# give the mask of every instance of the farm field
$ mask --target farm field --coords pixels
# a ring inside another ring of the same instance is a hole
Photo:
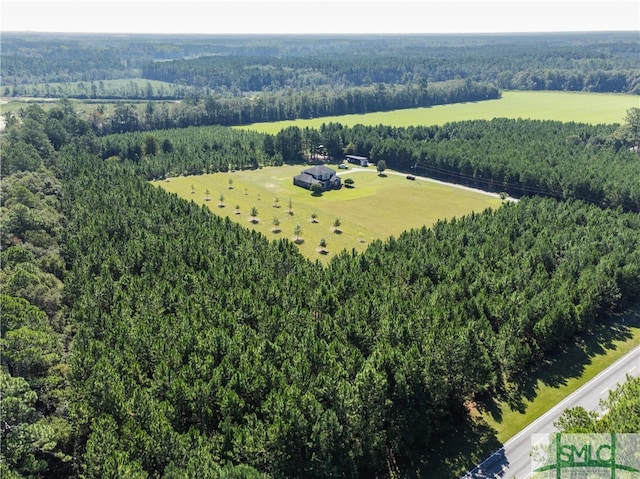
[[[572,121],[595,124],[602,123],[622,123],[627,109],[640,106],[640,98],[636,95],[547,91],[504,91],[501,99],[478,102],[441,105],[425,108],[418,108],[369,113],[265,123],[258,123],[232,127],[256,130],[260,132],[275,134],[282,129],[291,126],[319,128],[323,123],[339,122],[347,126],[358,124],[372,125],[383,124],[401,127],[415,125],[439,125],[449,122],[478,119],[491,119],[497,117],[538,119],[543,120]],[[58,98],[21,98],[3,97],[0,101],[0,115],[9,112],[15,113],[30,104],[39,104],[46,110],[57,103]],[[78,113],[86,113],[100,105],[108,115],[112,112],[117,102],[106,100],[84,100],[70,99]],[[169,85],[161,82],[149,82],[156,91]],[[148,100],[127,100],[129,104],[147,105]],[[113,79],[112,83],[125,81]]]
[[[292,185],[292,177],[305,168],[301,165],[286,166],[186,177],[175,177],[154,184],[185,199],[190,199],[199,204],[207,204],[213,212],[262,233],[271,240],[282,238],[295,240],[294,229],[298,224],[302,228],[300,250],[302,254],[314,261],[328,262],[330,258],[344,249],[362,251],[374,240],[395,236],[408,229],[433,225],[437,220],[463,216],[473,211],[477,212],[501,206],[501,199],[491,195],[425,180],[408,181],[404,176],[387,170],[384,177],[378,176],[374,167],[340,171],[343,180],[348,177],[354,179],[354,187],[325,192],[319,197],[312,196],[310,191]],[[322,254],[317,251],[321,238],[326,239],[328,254]],[[274,216],[280,221],[280,233],[272,232]],[[252,224],[250,214],[252,207],[256,207],[258,222]],[[333,232],[333,225],[336,218],[340,219],[340,233]],[[317,213],[317,224],[310,221],[313,213]],[[205,201],[205,193],[208,188],[210,200]],[[288,214],[290,201],[293,214]],[[221,207],[220,195],[225,196]],[[236,214],[236,205],[241,213]]]
[[[507,91],[502,93],[502,99],[478,102],[441,105],[425,108],[420,108],[363,114],[255,124],[237,127],[251,129],[261,132],[274,134],[284,128],[291,126],[318,128],[324,123],[339,122],[347,126],[352,126],[356,124],[373,125],[383,124],[401,127],[416,125],[441,125],[449,122],[480,119],[492,119],[498,117],[582,122],[592,124],[601,124],[622,123],[627,109],[640,106],[640,97],[633,95],[545,91]]]

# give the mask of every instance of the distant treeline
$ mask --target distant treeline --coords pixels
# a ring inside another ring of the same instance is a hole
[[[626,210],[640,211],[640,160],[637,153],[629,151],[630,140],[626,139],[624,125],[594,125],[532,120],[495,119],[458,122],[438,126],[398,128],[383,125],[346,127],[337,123],[324,124],[320,129],[289,127],[274,136],[245,131],[234,131],[227,128],[194,128],[108,136],[103,139],[103,158],[115,157],[133,162],[137,171],[148,179],[180,175],[189,175],[286,163],[300,163],[316,151],[317,145],[323,145],[323,152],[335,161],[341,161],[346,153],[366,156],[375,163],[383,159],[389,168],[517,196],[539,195],[562,199],[577,198],[603,206],[620,207]]]
[[[136,36],[25,34],[3,34],[1,85],[3,96],[15,96],[31,92],[35,94],[84,98],[102,98],[107,92],[86,83],[118,79],[136,79],[157,80],[181,86],[170,92],[179,100],[195,94],[202,96],[217,95],[232,96],[290,89],[308,92],[322,87],[339,88],[370,86],[377,83],[405,85],[422,81],[437,82],[459,79],[490,83],[501,89],[546,90],[640,93],[639,42],[636,32],[491,35],[313,36]],[[108,91],[111,98],[150,99],[148,88],[130,90],[124,84],[119,91]],[[71,83],[70,87],[61,91],[46,84]]]
[[[170,100],[196,97],[200,95],[201,89],[184,85],[166,83],[136,78],[117,80],[101,80],[93,81],[47,83],[6,86],[2,92],[3,96],[12,97],[57,98],[69,98],[81,100],[94,100],[98,101],[119,100]]]
[[[470,101],[478,101],[500,98],[500,91],[491,85],[475,83],[468,80],[453,80],[445,82],[428,84],[424,82],[419,84],[393,85],[377,84],[373,86],[346,88],[324,88],[311,92],[292,90],[262,93],[252,96],[230,96],[218,95],[201,98],[195,97],[183,102],[148,102],[141,108],[131,103],[118,104],[112,114],[105,114],[101,107],[90,113],[89,121],[99,135],[137,131],[186,127],[190,126],[219,125],[229,126],[265,122],[348,114],[357,114],[378,111],[409,108]]]
[[[444,81],[459,78],[492,83],[502,89],[640,93],[640,75],[637,58],[633,58],[633,45],[617,44],[604,46],[552,48],[545,46],[504,45],[402,49],[394,53],[372,51],[369,55],[342,52],[331,56],[277,57],[233,57],[217,56],[153,63],[143,67],[143,78],[209,88],[215,91],[271,91],[286,88],[307,89],[325,85],[361,86],[376,83],[402,84],[419,80]],[[637,42],[634,50],[638,54]]]

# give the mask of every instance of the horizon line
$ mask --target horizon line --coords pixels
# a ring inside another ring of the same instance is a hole
[[[576,34],[599,33],[640,33],[640,29],[578,29],[574,30],[531,30],[509,31],[460,31],[426,32],[417,31],[411,32],[396,32],[392,31],[384,32],[379,31],[342,33],[338,32],[227,32],[178,32],[142,31],[103,31],[35,30],[0,30],[0,35],[5,34],[67,34],[90,35],[208,35],[217,36],[240,35],[249,36],[272,35],[297,35],[306,36],[321,35],[344,36],[375,35],[396,35],[400,36],[421,35],[509,35],[532,34]]]

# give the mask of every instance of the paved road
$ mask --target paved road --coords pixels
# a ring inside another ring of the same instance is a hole
[[[490,478],[517,479],[525,479],[529,477],[531,472],[530,458],[531,438],[534,433],[550,433],[557,430],[552,425],[566,408],[581,406],[588,410],[601,412],[599,401],[606,398],[611,389],[615,389],[616,385],[625,381],[627,374],[635,377],[640,376],[640,346],[639,346],[577,390],[504,444],[500,450],[496,451],[482,463],[464,476],[464,479],[486,479]]]

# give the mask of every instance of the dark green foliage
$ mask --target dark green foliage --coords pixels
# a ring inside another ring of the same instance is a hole
[[[640,277],[640,227],[637,216],[571,202],[532,200],[407,233],[396,239],[375,242],[363,255],[339,254],[325,270],[302,259],[286,241],[273,242],[154,188],[114,164],[93,164],[88,172],[69,183],[68,251],[72,267],[67,284],[74,301],[73,320],[80,327],[73,346],[73,382],[86,415],[80,423],[88,442],[86,463],[121,460],[125,466],[157,475],[188,464],[185,442],[197,431],[211,441],[198,466],[227,459],[279,477],[371,476],[385,472],[388,459],[403,464],[422,456],[458,414],[458,405],[480,393],[500,388],[576,332],[588,330],[601,314],[619,306],[623,291]],[[111,439],[90,419],[105,415]],[[113,459],[93,459],[91,451],[115,455]]]
[[[555,425],[563,432],[570,433],[630,433],[637,434],[640,428],[640,377],[627,376],[626,381],[610,392],[608,398],[601,401],[601,408],[605,412],[602,416],[595,412],[585,410],[582,406],[565,410]]]
[[[260,165],[274,165],[282,163],[282,153],[274,151],[272,156],[262,149],[265,138],[274,138],[251,131],[235,130],[222,127],[205,127],[176,130],[162,130],[149,133],[134,133],[107,136],[103,141],[103,158],[117,158],[134,163],[136,172],[150,180],[181,175],[194,175],[240,169],[256,168]],[[149,140],[154,145],[159,142],[163,148],[153,150],[156,154],[150,155],[147,149]],[[296,158],[300,162],[301,156],[300,152]],[[301,144],[296,147],[301,150]]]
[[[313,195],[316,196],[321,196],[323,191],[323,188],[321,184],[319,183],[315,183],[311,185],[311,190]]]
[[[588,91],[638,93],[640,86],[637,68],[638,40],[634,32],[618,32],[476,36],[472,35],[328,36],[123,36],[10,33],[3,34],[2,75],[3,95],[91,98],[148,99],[179,98],[193,100],[215,91],[230,96],[248,92],[273,91],[285,88],[297,91],[320,91],[324,87],[366,87],[377,84],[414,84],[416,90],[426,90],[432,83],[460,78],[490,83],[505,89]],[[320,103],[302,100],[302,113],[311,114]],[[156,86],[145,80],[160,80],[167,83]],[[104,82],[112,79],[129,79],[118,83]],[[257,102],[254,109],[259,110],[266,106]],[[385,103],[384,95],[378,95],[378,102]]]
[[[0,474],[4,477],[69,477],[72,473],[74,437],[72,432],[66,358],[69,331],[65,325],[63,283],[66,265],[61,255],[62,232],[64,228],[64,218],[60,211],[64,185],[54,174],[58,151],[68,147],[71,141],[93,150],[93,137],[87,125],[79,120],[63,101],[47,113],[33,105],[19,114],[23,121],[13,123],[2,140],[3,168],[1,207],[2,270],[0,276],[2,323],[0,345],[2,350],[0,372],[2,439],[0,443]],[[32,165],[19,159],[27,151],[35,160]]]
[[[299,127],[291,126],[282,130],[276,135],[275,142],[280,153],[284,163],[298,163],[302,161],[303,157],[303,148],[302,133]]]
[[[222,170],[230,151],[244,152],[250,166],[270,145],[277,154],[297,154],[306,134],[294,128],[270,144],[264,135],[215,128],[153,133],[152,145],[173,145],[146,155],[145,134],[126,134],[105,138],[106,160],[84,149],[84,140],[70,148],[71,132],[58,151],[51,146],[48,158],[62,180],[52,177],[49,170],[15,173],[2,193],[3,222],[11,227],[3,239],[3,303],[8,318],[2,339],[3,414],[22,426],[3,443],[3,470],[52,477],[301,477],[376,477],[412,471],[438,457],[442,441],[465,422],[464,401],[514,388],[527,370],[637,296],[640,286],[640,220],[638,214],[603,208],[574,199],[525,198],[521,201],[373,242],[363,254],[339,252],[326,267],[304,259],[289,240],[274,241],[148,184],[143,175],[190,171],[185,167]],[[546,160],[562,164],[561,150],[575,160],[599,150],[590,160],[625,163],[627,154],[607,147],[591,150],[583,143],[614,128],[498,120],[413,129],[324,126],[357,152],[378,151],[388,141],[406,148],[449,142],[462,159],[469,154],[457,137],[473,142],[501,126],[509,137],[525,127],[545,154],[519,164],[531,167]],[[571,147],[547,141],[557,129],[559,139],[576,133],[581,141]],[[48,116],[34,108],[29,131],[37,131]],[[60,286],[64,279],[64,301],[46,301]],[[19,131],[7,141],[26,143]],[[536,182],[549,170],[534,170]],[[558,168],[556,174],[563,179],[568,169]],[[50,224],[38,217],[48,210]],[[607,181],[619,173],[611,167]],[[204,162],[219,153],[217,163]]]

